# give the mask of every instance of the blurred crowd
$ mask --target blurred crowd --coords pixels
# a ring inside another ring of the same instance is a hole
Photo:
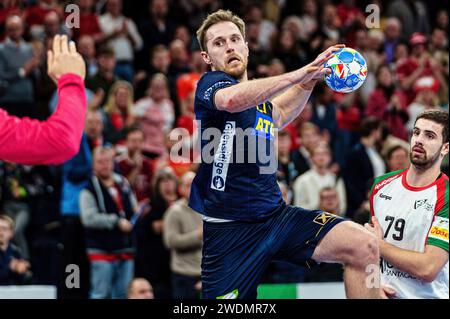
[[[0,285],[23,284],[57,284],[60,298],[198,298],[201,290],[202,218],[187,206],[190,187],[198,166],[194,146],[197,140],[194,110],[194,95],[197,81],[208,68],[201,58],[195,32],[207,14],[221,8],[232,10],[246,21],[246,36],[250,50],[248,69],[249,79],[278,75],[302,67],[331,45],[341,42],[357,50],[365,57],[368,67],[367,79],[361,89],[349,94],[334,93],[322,82],[317,85],[305,109],[299,117],[278,135],[278,180],[286,202],[310,209],[321,209],[363,223],[369,219],[368,195],[374,176],[409,167],[409,140],[416,116],[423,110],[448,107],[449,60],[448,43],[448,13],[444,3],[418,0],[369,1],[293,0],[178,0],[89,0],[67,1],[45,0],[0,0],[0,107],[17,116],[44,120],[55,111],[57,104],[56,87],[46,73],[46,53],[55,34],[66,34],[74,40],[87,65],[86,90],[89,108],[79,154],[61,166],[26,166],[0,161]],[[341,269],[335,265],[308,273],[285,264],[273,264],[264,278],[264,282],[340,281]],[[72,289],[66,285],[66,266],[71,264],[80,267],[80,288]],[[175,142],[168,137],[177,128],[186,133],[182,143],[191,151],[169,154]],[[372,11],[365,11],[368,4],[375,4],[381,14],[378,27],[365,25]],[[66,9],[70,3],[78,4],[79,16]],[[448,174],[447,158],[442,169]]]

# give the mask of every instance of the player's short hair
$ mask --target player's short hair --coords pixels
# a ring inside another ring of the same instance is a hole
[[[429,120],[441,125],[442,127],[442,131],[443,143],[445,143],[449,142],[449,115],[448,111],[441,110],[437,109],[430,109],[432,110],[427,110],[423,112],[418,115],[415,121],[415,123],[420,119],[424,119]]]
[[[240,31],[245,40],[245,24],[243,20],[238,16],[233,13],[229,10],[219,10],[215,12],[208,15],[199,28],[196,33],[199,44],[202,51],[207,51],[206,43],[205,39],[207,31],[210,27],[218,23],[223,22],[231,22],[235,24]]]
[[[10,230],[14,230],[15,225],[14,220],[10,217],[6,215],[2,214],[0,214],[0,220],[3,220],[4,221],[9,225],[10,229]]]
[[[363,137],[368,137],[374,131],[378,129],[382,126],[382,122],[380,119],[373,117],[367,117],[362,121],[361,126],[360,135]]]

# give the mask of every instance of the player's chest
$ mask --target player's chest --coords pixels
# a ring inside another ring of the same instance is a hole
[[[436,194],[432,188],[419,192],[410,191],[400,187],[391,187],[382,188],[375,196],[374,201],[374,212],[382,228],[385,240],[391,243],[412,249],[421,249],[420,245],[424,243],[434,217],[436,198]]]
[[[236,127],[244,129],[247,135],[251,135],[256,136],[263,137],[270,140],[274,140],[274,131],[275,129],[272,116],[273,110],[273,105],[268,101],[255,107],[239,113],[229,114],[226,121],[235,121]]]

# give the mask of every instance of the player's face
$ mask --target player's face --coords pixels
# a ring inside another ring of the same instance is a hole
[[[202,52],[202,56],[205,62],[211,65],[213,71],[223,71],[237,79],[241,79],[245,76],[248,62],[248,47],[238,27],[233,23],[228,21],[224,21],[211,26],[206,33],[206,46],[207,52]]]
[[[443,143],[442,130],[443,129],[441,125],[430,120],[424,119],[418,119],[413,130],[413,134],[411,140],[410,162],[415,166],[423,169],[431,167],[436,163],[440,164],[443,158],[449,152],[449,143]]]

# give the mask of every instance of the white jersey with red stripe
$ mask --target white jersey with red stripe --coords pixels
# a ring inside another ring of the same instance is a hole
[[[449,184],[448,177],[443,173],[435,182],[425,187],[413,187],[407,184],[406,179],[407,168],[406,170],[389,173],[379,177],[375,181],[371,191],[370,201],[371,215],[377,218],[382,228],[385,241],[402,249],[419,252],[424,252],[426,244],[439,247],[449,252],[449,222],[448,218],[449,206]],[[448,261],[432,283],[422,281],[403,271],[398,269],[382,258],[381,263],[381,283],[392,287],[397,291],[396,298],[449,298],[449,265]]]

